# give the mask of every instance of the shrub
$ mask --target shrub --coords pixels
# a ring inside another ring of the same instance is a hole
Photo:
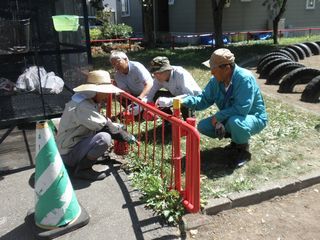
[[[103,38],[107,39],[124,38],[129,38],[131,35],[133,31],[132,32],[132,27],[128,25],[121,23],[123,24],[104,24],[101,30]]]
[[[98,28],[93,28],[95,29],[90,29],[90,39],[93,40],[102,39],[102,31]]]

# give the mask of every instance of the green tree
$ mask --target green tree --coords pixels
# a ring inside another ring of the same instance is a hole
[[[263,5],[264,6],[266,6],[269,11],[270,15],[271,20],[272,18],[273,26],[273,40],[274,44],[278,44],[278,25],[280,20],[284,13],[286,9],[287,0],[264,0]]]
[[[211,1],[212,5],[212,12],[213,16],[214,30],[215,46],[216,48],[220,48],[224,46],[223,39],[222,23],[223,15],[223,11],[226,1],[227,0],[213,0]]]

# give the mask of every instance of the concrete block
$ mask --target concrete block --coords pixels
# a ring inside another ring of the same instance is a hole
[[[295,192],[299,190],[300,190],[301,184],[301,182],[297,179],[284,179],[286,180],[281,180],[276,183],[280,186],[280,191],[281,195],[283,195]]]
[[[275,183],[269,183],[264,185],[259,188],[260,194],[260,202],[268,200],[276,196],[277,196],[281,195],[281,190],[279,185]]]
[[[214,215],[221,211],[231,209],[231,202],[229,198],[217,198],[213,199],[209,199],[208,203],[205,207],[204,209],[204,213],[208,215]]]
[[[182,220],[181,231],[184,232],[188,231],[192,229],[196,229],[201,226],[209,224],[212,220],[210,216],[198,213],[196,214],[187,214],[182,217]]]
[[[317,170],[305,175],[298,178],[298,179],[301,183],[301,188],[306,188],[316,184],[320,183],[320,170]]]
[[[260,198],[260,191],[256,190],[252,190],[254,191],[250,191],[235,193],[231,193],[233,194],[228,195],[228,197],[231,201],[232,208],[237,207],[247,206],[253,204],[259,203],[261,201]]]

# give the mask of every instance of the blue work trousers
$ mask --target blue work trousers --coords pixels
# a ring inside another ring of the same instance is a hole
[[[226,132],[230,133],[232,141],[237,144],[247,144],[251,136],[260,132],[261,132],[266,125],[266,122],[260,119],[253,115],[247,115],[246,117],[242,116],[233,116],[228,119],[224,124]],[[197,127],[200,133],[201,133],[212,138],[217,138],[214,127],[212,124],[212,116],[207,118],[200,121]]]

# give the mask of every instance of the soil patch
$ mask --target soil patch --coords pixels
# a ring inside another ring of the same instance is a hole
[[[208,225],[203,226],[194,231],[188,232],[188,239],[199,239],[204,240],[215,239],[232,240],[237,239],[242,240],[279,239],[302,240],[319,239],[320,231],[319,222],[320,210],[318,202],[320,195],[320,184],[314,186],[286,196],[281,197],[277,197],[269,201],[247,207],[237,208],[220,213],[212,217],[212,222]]]

